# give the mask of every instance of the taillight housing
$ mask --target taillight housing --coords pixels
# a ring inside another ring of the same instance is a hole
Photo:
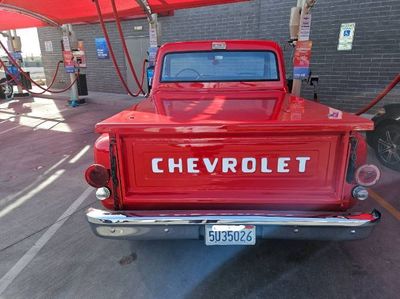
[[[356,169],[355,174],[355,180],[357,184],[365,187],[369,187],[376,184],[379,180],[381,176],[381,173],[379,169],[376,165],[370,164],[364,164]]]
[[[88,184],[96,188],[104,187],[107,186],[110,179],[110,174],[109,170],[102,165],[100,164],[93,164],[87,168],[85,172],[85,178]]]

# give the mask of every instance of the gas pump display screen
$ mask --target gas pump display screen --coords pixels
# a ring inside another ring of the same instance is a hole
[[[275,81],[279,80],[277,61],[275,54],[271,51],[203,51],[201,52],[189,52],[171,53],[164,56],[162,69],[161,82],[203,82],[250,81]]]

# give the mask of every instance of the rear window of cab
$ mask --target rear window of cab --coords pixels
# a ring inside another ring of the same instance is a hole
[[[275,53],[271,51],[202,51],[200,52],[183,52],[169,53],[164,56],[161,77],[161,82],[223,82],[246,81],[279,81],[279,76],[277,58]]]

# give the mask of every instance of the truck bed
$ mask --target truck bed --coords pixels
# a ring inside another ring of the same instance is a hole
[[[122,204],[124,209],[255,209],[337,210],[348,206],[349,198],[343,197],[344,184],[343,179],[348,164],[349,140],[352,131],[373,129],[373,124],[368,120],[278,91],[266,94],[259,90],[244,94],[226,92],[204,93],[198,92],[195,98],[192,92],[160,93],[149,99],[98,124],[96,130],[100,133],[109,133],[117,142]]]
[[[115,131],[122,132],[126,131],[143,134],[165,133],[180,134],[194,133],[199,134],[253,132],[267,130],[279,133],[281,129],[287,132],[324,131],[364,131],[373,129],[373,122],[367,119],[331,108],[321,104],[300,98],[282,91],[247,91],[242,93],[235,91],[224,90],[212,92],[199,89],[191,89],[190,92],[158,92],[152,97],[97,124],[95,129],[99,133],[107,133]]]

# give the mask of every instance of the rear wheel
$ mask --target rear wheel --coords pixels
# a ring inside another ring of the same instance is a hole
[[[12,99],[13,97],[13,87],[10,83],[6,82],[8,81],[4,78],[0,80],[0,98],[7,99],[5,100]]]
[[[394,124],[389,124],[382,126],[378,127],[375,133],[375,145],[376,155],[379,161],[385,166],[395,170],[400,171],[400,125]]]

